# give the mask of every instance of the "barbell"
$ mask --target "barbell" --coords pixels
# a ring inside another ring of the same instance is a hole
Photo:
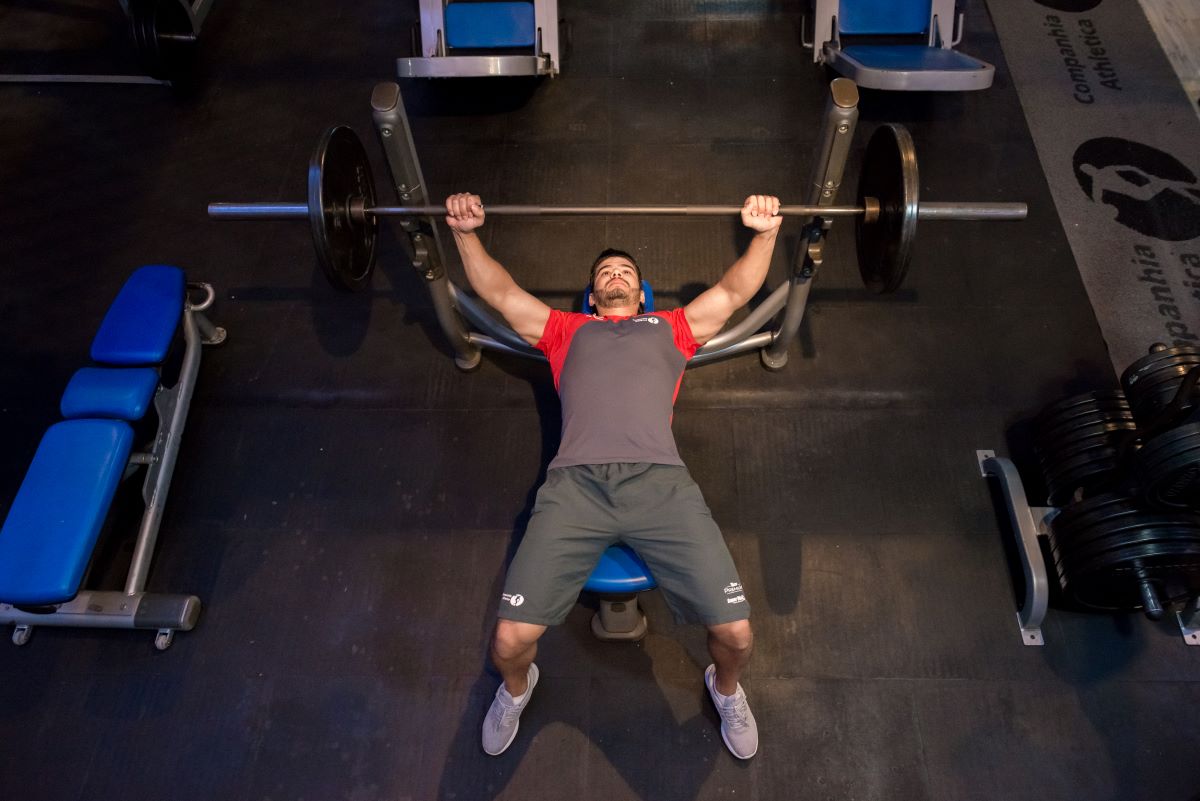
[[[307,203],[213,202],[207,207],[210,218],[244,220],[309,219],[317,257],[329,281],[339,289],[360,290],[369,282],[375,263],[380,216],[423,217],[445,215],[445,206],[376,206],[376,193],[365,148],[356,133],[347,126],[332,126],[321,137],[309,162]],[[781,205],[780,213],[786,216],[817,217],[855,217],[859,271],[866,286],[877,293],[891,293],[900,287],[907,273],[919,219],[948,220],[1018,220],[1027,217],[1026,203],[972,202],[919,202],[918,167],[911,135],[902,125],[886,124],[874,131],[867,148],[854,206]],[[722,216],[740,214],[741,205],[704,205],[544,206],[533,205],[486,205],[487,215],[534,216],[567,216],[592,215]]]

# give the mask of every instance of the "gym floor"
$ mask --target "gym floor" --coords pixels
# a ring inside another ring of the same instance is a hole
[[[998,67],[991,90],[955,95],[864,94],[845,183],[852,188],[865,141],[877,123],[902,122],[914,133],[927,200],[1026,200],[1026,222],[925,224],[906,288],[886,298],[860,288],[850,223],[835,224],[803,327],[785,370],[768,373],[752,354],[687,372],[673,423],[681,451],[725,533],[753,605],[757,648],[745,683],[761,729],[762,751],[746,764],[726,753],[700,677],[708,661],[701,629],[675,627],[656,592],[646,598],[651,634],[637,646],[594,641],[587,600],[541,642],[542,679],[513,748],[497,759],[481,754],[478,728],[497,682],[485,656],[504,570],[558,437],[559,407],[547,369],[532,362],[488,355],[472,374],[456,371],[397,225],[383,225],[379,266],[369,292],[342,295],[324,281],[304,222],[210,222],[204,209],[211,200],[304,201],[307,158],[324,127],[350,123],[364,137],[384,199],[393,198],[370,118],[369,93],[408,52],[416,3],[218,2],[204,30],[199,86],[187,94],[148,86],[4,85],[0,217],[9,285],[0,300],[0,512],[5,511],[110,300],[136,265],[175,263],[219,290],[211,318],[230,332],[223,347],[206,350],[148,589],[198,594],[205,605],[199,626],[157,653],[150,632],[39,628],[25,648],[0,644],[0,798],[22,799],[769,799],[1197,799],[1196,741],[1200,741],[1200,649],[1185,647],[1174,622],[1051,610],[1042,649],[1020,644],[1005,529],[973,455],[979,447],[1028,454],[1025,420],[1063,393],[1113,386],[1114,376],[983,0],[966,1],[968,51]],[[801,195],[829,80],[798,44],[801,2],[560,0],[573,35],[563,75],[551,81],[405,83],[402,87],[432,198],[461,190],[512,203],[735,203],[750,192]],[[485,242],[527,287],[562,309],[574,302],[594,253],[610,244],[636,253],[665,308],[685,302],[736,258],[747,238],[733,219],[507,219],[488,222]],[[6,67],[23,71],[106,72],[134,69],[115,3],[86,0],[49,6],[20,3],[0,9]],[[101,579],[117,577],[130,545],[117,529],[105,545]],[[768,284],[780,282],[797,244],[798,225],[786,222]]]

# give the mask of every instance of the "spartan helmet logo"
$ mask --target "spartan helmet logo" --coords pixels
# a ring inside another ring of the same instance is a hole
[[[1196,175],[1175,157],[1144,144],[1114,137],[1104,137],[1086,141],[1077,148],[1073,158],[1074,173],[1080,187],[1090,200],[1103,207],[1112,219],[1144,235],[1167,241],[1186,241],[1200,236],[1200,190]]]

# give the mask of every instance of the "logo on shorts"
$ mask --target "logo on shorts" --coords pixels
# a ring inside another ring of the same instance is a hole
[[[726,586],[724,588],[724,593],[728,595],[738,594],[743,592],[742,586],[737,582],[731,582]]]
[[[502,601],[509,603],[511,606],[516,607],[521,606],[525,600],[524,596],[520,594],[506,594],[508,593],[502,595]]]
[[[738,595],[733,597],[727,598],[727,604],[735,604],[745,602],[745,595]]]
[[[645,317],[636,317],[632,318],[632,322],[648,322],[655,325],[659,324],[659,318],[656,316],[647,316]]]

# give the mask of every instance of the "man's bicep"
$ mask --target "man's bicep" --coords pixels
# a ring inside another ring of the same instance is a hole
[[[550,307],[526,291],[515,285],[505,293],[498,304],[497,309],[516,333],[532,345],[537,343],[541,337],[551,313]]]
[[[703,344],[717,334],[740,305],[735,297],[718,284],[702,293],[684,308],[684,313],[696,341]]]

